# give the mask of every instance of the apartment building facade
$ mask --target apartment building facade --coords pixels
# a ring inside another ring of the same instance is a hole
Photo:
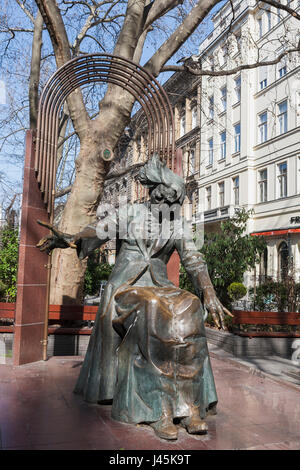
[[[215,231],[219,229],[221,221],[233,216],[237,208],[253,209],[253,215],[248,223],[248,233],[265,235],[268,247],[255,274],[267,275],[282,280],[291,270],[299,281],[300,274],[300,57],[294,53],[282,56],[281,60],[273,65],[241,70],[227,76],[226,72],[246,63],[253,63],[276,59],[299,40],[297,21],[285,13],[267,5],[259,8],[254,0],[243,0],[226,3],[213,18],[214,29],[199,47],[199,56],[203,70],[217,70],[225,72],[220,76],[196,76],[186,73],[174,73],[164,86],[174,109],[176,146],[183,151],[183,169],[188,191],[188,197],[193,206],[194,222],[203,222],[205,231]],[[147,130],[143,127],[137,130],[123,157],[114,163],[115,168],[128,167],[123,177],[107,180],[104,194],[109,200],[116,199],[123,191],[129,202],[143,201],[147,196],[145,189],[133,178],[137,170],[136,165],[147,158]],[[288,2],[292,8],[299,8],[298,0]],[[253,284],[253,273],[249,274],[245,284]]]
[[[237,208],[253,209],[254,213],[248,224],[248,232],[252,234],[262,234],[266,237],[267,249],[255,273],[270,276],[276,279],[284,279],[291,271],[299,280],[300,266],[300,103],[300,56],[294,53],[283,57],[277,64],[241,70],[234,74],[215,77],[203,76],[200,86],[201,106],[200,115],[199,152],[198,197],[204,206],[205,231],[217,230],[221,220],[233,215]],[[214,17],[214,30],[201,45],[199,51],[204,69],[208,67],[226,71],[244,64],[274,60],[298,40],[297,21],[281,11],[268,6],[260,10],[254,1],[233,2],[235,16],[233,20],[231,4],[227,3]],[[229,23],[234,34],[229,38],[226,31]],[[298,8],[296,1],[288,3],[293,8]],[[248,279],[247,284],[254,282]]]

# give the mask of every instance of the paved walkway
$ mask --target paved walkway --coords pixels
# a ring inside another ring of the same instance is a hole
[[[90,405],[72,393],[82,361],[82,357],[53,357],[48,360],[22,366],[0,365],[0,449],[52,449],[72,450],[77,449],[90,450],[94,449],[157,450],[216,450],[239,449],[257,450],[261,449],[300,450],[300,387],[294,384],[260,371],[229,357],[221,351],[211,348],[211,358],[219,400],[218,414],[208,418],[209,432],[204,436],[190,436],[181,427],[178,440],[174,442],[163,441],[155,436],[152,429],[144,425],[136,426],[119,423],[110,418],[110,406]]]

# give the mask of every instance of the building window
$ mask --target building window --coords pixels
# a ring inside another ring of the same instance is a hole
[[[191,149],[189,153],[189,175],[193,175],[195,172],[195,149]]]
[[[289,251],[288,246],[286,242],[283,242],[279,245],[278,250],[278,269],[279,267],[278,273],[281,281],[285,281],[287,279],[289,268]]]
[[[233,187],[234,201],[234,205],[239,205],[239,176],[238,176],[234,178],[233,179]]]
[[[214,97],[213,95],[209,97],[209,117],[210,119],[214,119]]]
[[[211,209],[211,186],[210,186],[206,188],[206,209],[209,210]]]
[[[287,100],[284,101],[278,104],[278,116],[279,134],[281,134],[287,132],[288,128],[287,115]]]
[[[279,73],[279,78],[281,78],[286,75],[287,71],[287,67],[286,65],[282,65],[279,69],[278,71]]]
[[[194,129],[197,125],[197,106],[194,106],[192,109],[192,129]]]
[[[235,79],[235,89],[236,101],[239,102],[240,102],[241,98],[241,76],[240,76]]]
[[[259,69],[258,73],[259,75],[259,90],[262,90],[268,86],[268,67],[266,66],[260,66]],[[263,62],[268,60],[267,56],[263,59],[262,60]]]
[[[261,90],[267,87],[267,78],[264,78],[264,79],[260,81],[260,88]]]
[[[224,65],[227,61],[229,54],[229,49],[227,44],[225,44],[222,48],[222,64]]]
[[[268,136],[268,129],[267,116],[267,112],[265,112],[259,115],[259,143],[262,143],[266,141]]]
[[[218,184],[219,194],[219,207],[223,207],[224,206],[225,198],[224,189],[225,187],[224,182],[222,182]]]
[[[209,165],[212,165],[213,163],[214,155],[213,142],[213,138],[210,138],[208,142],[209,152]]]
[[[226,131],[225,131],[220,134],[221,141],[221,148],[220,146],[221,153],[220,157],[221,159],[225,159],[226,157]]]
[[[225,87],[224,86],[221,90],[221,100],[222,112],[226,111],[227,107],[227,88]]]
[[[241,137],[240,124],[241,123],[239,123],[234,126],[234,152],[240,152]]]
[[[260,39],[263,35],[263,21],[261,16],[257,21],[258,21],[258,31],[259,37]]]
[[[277,178],[278,180],[278,192],[279,198],[286,197],[287,195],[287,164],[285,161],[284,163],[280,163],[277,168],[278,170]]]
[[[272,28],[272,24],[271,11],[268,10],[266,13],[267,17],[267,25],[268,31]]]
[[[186,120],[185,115],[182,115],[180,119],[180,137],[182,137],[185,133]]]
[[[277,22],[278,24],[281,20],[282,19],[281,14],[282,16],[282,10],[279,8],[277,8]]]
[[[258,181],[259,187],[259,202],[266,202],[267,200],[267,169],[265,169],[260,171],[259,172],[259,183]]]

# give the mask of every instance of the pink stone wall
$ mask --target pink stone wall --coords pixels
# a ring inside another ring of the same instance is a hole
[[[43,346],[42,346],[47,296],[47,271],[48,255],[39,251],[35,246],[39,239],[47,234],[48,230],[36,223],[37,218],[49,223],[49,219],[35,175],[34,165],[35,149],[35,136],[33,131],[27,131],[26,138],[24,174],[19,255],[19,260],[17,284],[17,296],[15,318],[15,330],[13,356],[14,366],[37,361],[42,359]]]

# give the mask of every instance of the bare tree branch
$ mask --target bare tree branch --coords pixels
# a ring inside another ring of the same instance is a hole
[[[243,70],[249,69],[253,69],[259,67],[266,66],[275,65],[281,61],[283,57],[288,54],[296,52],[300,52],[300,47],[288,49],[280,54],[276,59],[268,61],[258,61],[252,64],[243,64],[233,68],[229,70],[221,70],[217,71],[207,70],[203,70],[200,68],[195,69],[186,64],[182,66],[174,66],[176,65],[164,66],[161,70],[161,72],[171,72],[169,71],[178,72],[188,72],[194,75],[201,76],[223,76],[235,74]]]
[[[61,190],[56,192],[54,197],[57,198],[59,198],[71,192],[73,185],[70,185],[65,188],[61,189]]]
[[[42,15],[50,36],[55,54],[57,65],[59,67],[71,59],[71,55],[68,38],[60,11],[55,0],[36,0],[36,2]],[[84,138],[90,121],[85,107],[81,90],[71,94],[67,99],[68,107],[75,131],[80,136]]]
[[[291,8],[287,3],[287,5],[279,2],[275,0],[264,0],[264,2],[262,3],[268,4],[282,10],[286,11],[295,18],[299,20],[300,20],[300,16],[299,13],[296,12],[295,9]]]
[[[168,61],[195,30],[197,27],[204,19],[211,10],[220,0],[204,0],[197,3],[180,25],[169,37],[152,57],[144,66],[155,76],[159,74],[164,64]]]
[[[145,18],[144,29],[145,30],[151,25],[158,19],[173,9],[180,4],[183,4],[183,0],[154,0],[151,5],[150,3],[150,8]]]
[[[25,1],[23,4],[23,2],[19,0],[15,0],[16,2],[28,17],[34,25],[35,19],[33,15],[25,6]]]

